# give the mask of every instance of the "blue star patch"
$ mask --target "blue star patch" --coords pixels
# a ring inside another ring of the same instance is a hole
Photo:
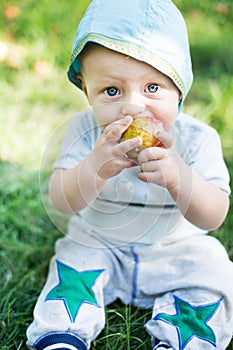
[[[83,303],[87,303],[92,304],[98,306],[95,294],[92,288],[96,280],[99,276],[104,270],[88,270],[79,272],[72,268],[64,264],[57,260],[57,267],[58,271],[59,281],[58,285],[53,288],[47,295],[45,301],[54,300],[59,300],[63,301],[71,321],[74,322],[77,315],[80,307]]]
[[[177,332],[179,340],[179,350],[183,350],[191,340],[195,337],[201,339],[210,343],[214,346],[216,346],[216,338],[215,334],[213,330],[207,323],[213,316],[216,312],[222,300],[221,299],[214,303],[210,304],[195,306],[191,305],[186,301],[174,296],[175,302],[176,313],[173,315],[162,313],[157,314],[153,319],[156,320],[160,320],[169,324],[176,327]]]

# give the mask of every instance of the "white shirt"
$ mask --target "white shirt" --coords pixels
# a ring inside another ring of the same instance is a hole
[[[183,217],[169,193],[165,188],[149,183],[145,183],[137,179],[138,167],[132,168],[123,170],[120,174],[108,180],[98,197],[89,207],[81,211],[80,216],[91,228],[111,241],[126,243],[134,241],[138,243],[150,244],[158,241],[166,243],[195,234],[207,233],[191,224]],[[215,184],[230,194],[229,175],[223,159],[220,139],[215,129],[198,120],[185,114],[180,113],[171,132],[174,138],[174,147],[187,164],[191,166],[205,179]],[[77,113],[72,120],[64,137],[60,154],[53,167],[67,169],[75,167],[93,148],[102,132],[101,128],[96,123],[92,109],[83,112]]]

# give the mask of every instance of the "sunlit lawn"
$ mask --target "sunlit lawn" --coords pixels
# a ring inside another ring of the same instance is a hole
[[[53,159],[56,155],[65,125],[74,112],[88,106],[85,98],[66,80],[66,72],[69,62],[71,49],[78,21],[89,1],[43,0],[39,2],[34,0],[26,0],[10,1],[2,0],[0,4],[0,93],[1,105],[0,116],[1,120],[0,155],[0,336],[0,350],[25,349],[25,331],[32,318],[33,306],[45,280],[49,260],[53,252],[54,242],[61,234],[50,220],[41,199],[46,200],[46,183]],[[233,120],[232,116],[233,104],[233,48],[232,34],[233,4],[232,0],[215,1],[207,0],[203,1],[177,0],[174,2],[183,10],[188,25],[194,68],[195,80],[192,90],[185,103],[184,110],[216,127],[222,138],[224,154],[231,173],[233,175]],[[150,341],[143,328],[143,324],[150,318],[150,312],[123,306],[116,303],[107,309],[107,328],[93,345],[93,349],[134,349],[150,349]],[[233,221],[232,204],[226,223],[215,233],[225,246],[233,260],[233,246],[232,233]],[[42,179],[39,183],[39,173]],[[233,349],[233,344],[228,348]]]

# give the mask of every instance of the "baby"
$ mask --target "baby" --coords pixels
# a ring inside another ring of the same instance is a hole
[[[170,0],[93,0],[79,26],[73,49],[72,59],[68,74],[70,80],[86,94],[91,108],[74,116],[64,138],[60,154],[55,162],[49,188],[52,200],[56,208],[65,213],[72,215],[67,235],[57,241],[55,254],[51,261],[48,279],[35,307],[34,320],[27,332],[29,349],[48,350],[60,349],[87,350],[105,325],[105,306],[119,298],[123,303],[152,309],[151,319],[145,326],[152,340],[152,349],[195,350],[200,349],[225,350],[231,339],[233,328],[233,265],[222,245],[207,232],[219,228],[228,213],[229,177],[222,155],[220,139],[216,131],[202,122],[182,113],[182,106],[192,83],[192,73],[187,32],[182,15]],[[126,155],[131,151],[139,148],[143,141],[139,135],[121,142],[122,135],[136,118],[153,117],[164,127],[157,135],[160,145],[142,149],[135,160]]]

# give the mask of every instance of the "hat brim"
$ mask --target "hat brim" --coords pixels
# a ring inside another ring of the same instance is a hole
[[[96,43],[103,46],[107,48],[121,53],[140,61],[145,62],[169,77],[174,83],[180,91],[182,95],[182,98],[184,98],[187,92],[187,88],[185,89],[184,83],[181,78],[177,71],[166,61],[154,53],[149,51],[142,47],[137,46],[131,43],[125,42],[118,40],[113,39],[99,34],[95,34],[91,33],[84,38],[78,45],[74,50],[72,55],[71,62],[68,72],[68,77],[71,82],[79,88],[82,89],[77,75],[81,73],[78,57],[87,43],[90,42]],[[192,83],[192,78],[188,88],[188,91]]]

